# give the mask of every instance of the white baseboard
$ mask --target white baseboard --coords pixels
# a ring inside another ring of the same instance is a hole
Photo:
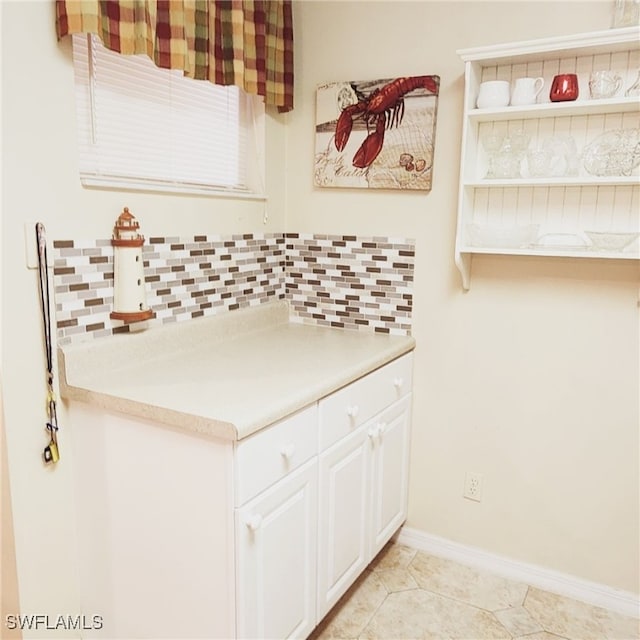
[[[632,592],[617,590],[602,584],[596,583],[542,567],[525,563],[452,541],[408,527],[402,527],[396,538],[398,543],[426,552],[432,555],[455,561],[468,566],[488,571],[511,580],[522,582],[541,589],[588,603],[605,609],[636,618],[640,618],[640,597]]]

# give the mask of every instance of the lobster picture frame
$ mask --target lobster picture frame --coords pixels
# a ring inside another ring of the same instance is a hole
[[[338,187],[380,189],[431,190],[437,110],[440,79],[436,74],[367,81],[334,82],[321,85],[317,88],[316,117],[316,137],[314,171],[314,184],[319,187]]]

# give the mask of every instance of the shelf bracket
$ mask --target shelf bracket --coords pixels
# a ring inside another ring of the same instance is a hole
[[[462,279],[462,285],[464,290],[467,291],[470,289],[470,280],[471,262],[472,258],[471,254],[467,253],[462,253],[456,252],[455,259],[455,263],[457,267],[460,272]]]

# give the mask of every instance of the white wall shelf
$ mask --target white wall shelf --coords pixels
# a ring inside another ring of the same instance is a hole
[[[550,103],[552,102],[523,106],[513,106],[491,109],[470,109],[467,115],[469,120],[479,122],[504,121],[533,118],[554,118],[562,116],[591,115],[614,113],[640,112],[640,102],[637,98],[627,97],[620,97],[608,99],[589,99],[580,97],[572,102]],[[582,92],[587,93],[588,89],[583,88]]]
[[[638,176],[606,176],[600,177],[590,176],[568,177],[524,178],[512,179],[484,179],[475,181],[465,182],[464,186],[471,187],[475,189],[484,189],[500,187],[508,188],[523,187],[559,187],[582,186],[633,186],[638,184]]]
[[[516,255],[531,256],[554,257],[575,257],[597,259],[634,260],[638,259],[636,255],[629,253],[624,253],[608,252],[576,247],[577,248],[541,248],[529,247],[521,249],[507,248],[489,248],[469,246],[462,248],[467,253],[494,255]]]
[[[465,64],[465,87],[460,179],[455,257],[466,290],[470,285],[472,255],[477,254],[640,260],[640,240],[618,252],[595,250],[584,231],[640,233],[640,168],[635,166],[630,175],[593,176],[584,167],[584,149],[606,131],[640,129],[640,98],[625,95],[625,91],[636,81],[640,67],[640,28],[630,27],[577,35],[457,51]],[[529,150],[540,149],[551,140],[571,139],[575,145],[572,171],[568,170],[569,157],[557,157],[548,177],[531,177],[525,158],[520,165],[520,176],[515,178],[486,178],[489,159],[481,141],[487,132],[507,136],[523,131],[530,138]],[[476,103],[480,83],[489,80],[513,80],[524,76],[545,78],[544,87],[534,105],[478,109]],[[590,99],[589,78],[592,70],[615,70],[622,78],[622,86],[614,97],[607,99]],[[481,245],[469,230],[470,226],[486,230],[499,229],[501,237],[510,230],[530,226],[538,235],[525,245],[507,246],[496,236],[496,241],[487,241],[486,234]],[[576,101],[552,103],[548,97],[553,76],[562,73],[577,73],[580,95]],[[576,246],[540,247],[540,239],[564,233],[576,239]]]

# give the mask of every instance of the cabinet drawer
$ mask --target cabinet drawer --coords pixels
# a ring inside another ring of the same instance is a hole
[[[266,428],[238,443],[235,454],[235,505],[239,506],[317,454],[317,407],[315,404]]]
[[[348,434],[392,403],[408,394],[412,386],[412,369],[413,355],[409,353],[389,363],[321,400],[319,404],[320,444],[320,452],[342,437]]]

